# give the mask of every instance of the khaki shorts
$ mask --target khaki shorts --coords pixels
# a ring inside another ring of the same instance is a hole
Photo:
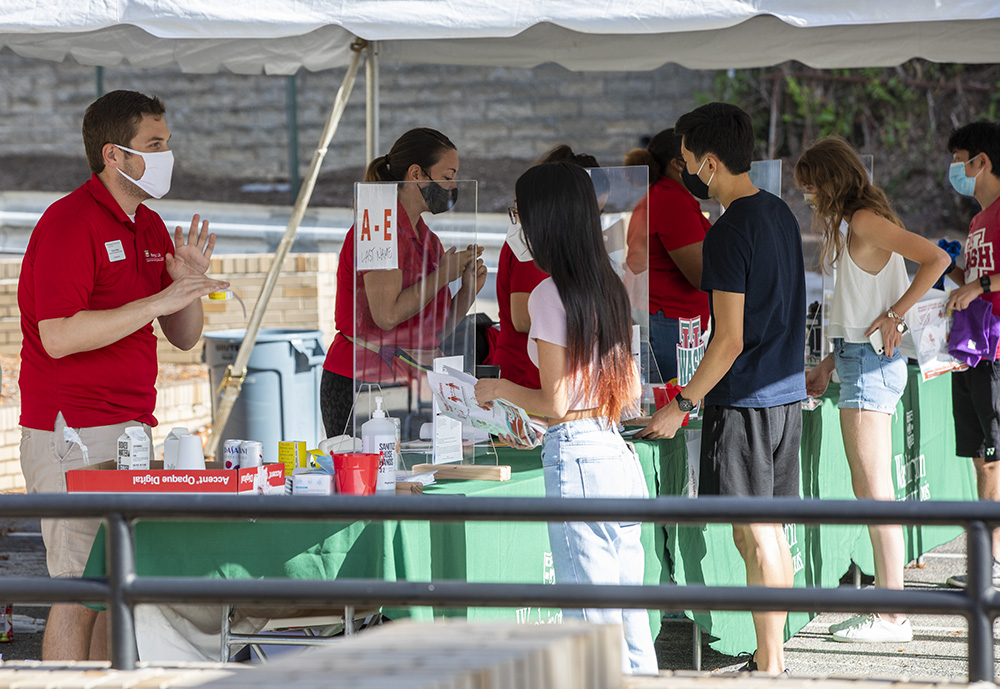
[[[63,429],[66,425],[61,411],[57,417],[53,432],[22,427],[22,437],[20,447],[20,462],[28,493],[67,493],[65,471],[78,469],[99,470],[116,470],[117,454],[117,440],[127,426],[141,425],[135,421],[105,426],[75,429],[88,450],[88,463],[84,462],[80,445],[65,441]],[[46,549],[48,574],[54,578],[82,576],[101,520],[89,519],[41,519],[41,530]],[[143,424],[146,434],[150,435],[150,427]]]

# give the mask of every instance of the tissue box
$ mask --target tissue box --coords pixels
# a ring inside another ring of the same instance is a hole
[[[333,477],[329,474],[325,472],[316,470],[308,471],[297,471],[292,475],[292,495],[321,495],[328,496],[334,494],[333,483]]]
[[[284,494],[284,464],[266,464],[262,466],[235,470],[73,470],[66,472],[67,492],[128,493],[209,493],[236,494]]]

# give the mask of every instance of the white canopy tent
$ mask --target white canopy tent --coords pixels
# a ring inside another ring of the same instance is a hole
[[[996,40],[1000,26],[1000,3],[992,0],[843,0],[834,4],[794,0],[608,0],[598,3],[561,0],[276,0],[265,2],[212,2],[208,0],[6,0],[0,18],[0,44],[24,56],[56,60],[69,56],[84,64],[111,66],[124,62],[139,67],[178,66],[182,71],[291,74],[300,68],[318,70],[345,66],[351,61],[348,47],[355,36],[381,45],[383,58],[399,62],[530,67],[549,61],[577,70],[645,70],[671,62],[698,69],[764,66],[792,59],[820,68],[896,65],[914,57],[951,62],[992,62],[998,59]]]
[[[319,168],[351,90],[363,49],[367,53],[368,157],[378,148],[377,59],[414,63],[531,67],[549,61],[576,70],[649,70],[670,62],[697,69],[767,66],[794,59],[819,69],[895,65],[916,57],[942,62],[1000,63],[1000,2],[996,0],[841,0],[835,4],[793,0],[605,0],[597,4],[570,0],[257,0],[4,0],[0,14],[0,45],[22,56],[60,61],[70,57],[82,64],[99,66],[176,67],[185,72],[213,72],[226,69],[236,73],[294,74],[298,69],[318,70],[349,67],[302,188],[236,359],[215,427],[224,427],[280,268],[309,200]]]

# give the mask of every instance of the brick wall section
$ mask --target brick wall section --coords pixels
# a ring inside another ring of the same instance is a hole
[[[672,125],[679,115],[699,105],[698,93],[711,91],[712,72],[690,70],[672,64],[647,72],[573,72],[552,63],[533,68],[409,65],[382,61],[380,76],[382,153],[398,135],[417,125],[439,128],[454,141],[463,155],[532,159],[556,143],[570,142],[574,148],[595,154],[604,165],[617,164],[638,139]],[[104,69],[105,90],[130,89],[159,95],[167,105],[179,173],[194,172],[214,176],[287,180],[286,76],[218,74],[183,74],[175,70],[133,68],[123,65]],[[95,71],[70,59],[60,64],[20,57],[5,49],[0,52],[0,155],[45,153],[82,156],[81,116],[95,96]],[[345,70],[341,69],[315,73],[301,70],[298,76],[300,164],[305,173]],[[365,78],[362,70],[324,164],[326,169],[365,165]]]
[[[328,346],[334,335],[333,319],[335,300],[337,254],[292,254],[286,258],[262,325],[266,328],[290,328],[317,329],[323,331],[323,345]],[[232,290],[244,299],[247,309],[247,319],[243,318],[242,312],[237,301],[214,301],[203,299],[206,332],[245,327],[254,306],[259,297],[266,275],[272,263],[272,256],[248,254],[213,257],[210,274],[230,282]],[[17,279],[20,268],[20,258],[0,259],[0,354],[19,354],[21,345],[19,310],[17,304]],[[158,355],[161,362],[182,364],[201,363],[202,342],[186,353],[170,345],[156,327],[159,340]]]
[[[278,282],[272,295],[262,324],[262,328],[317,329],[323,332],[323,345],[328,346],[334,335],[333,319],[335,300],[337,254],[294,254],[286,257]],[[244,319],[239,304],[235,300],[223,301],[202,300],[205,317],[204,332],[245,328],[253,308],[259,298],[268,271],[272,264],[272,256],[256,254],[230,255],[213,258],[209,274],[230,281],[232,290],[242,298],[247,307],[247,319]],[[157,327],[159,361],[174,363],[201,363],[203,348],[201,343],[188,352],[179,351],[164,338]]]
[[[0,406],[0,449],[0,491],[20,489],[24,488],[24,480],[20,470],[19,457],[20,429],[18,423],[20,408],[19,404],[8,404]]]

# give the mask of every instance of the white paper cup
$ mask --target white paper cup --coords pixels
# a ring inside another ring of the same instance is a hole
[[[173,470],[178,468],[177,463],[180,437],[189,435],[188,429],[184,427],[175,427],[169,433],[164,442],[164,470]]]
[[[182,470],[205,470],[205,460],[201,437],[197,435],[186,435],[180,437],[179,442],[177,462],[177,469]]]

